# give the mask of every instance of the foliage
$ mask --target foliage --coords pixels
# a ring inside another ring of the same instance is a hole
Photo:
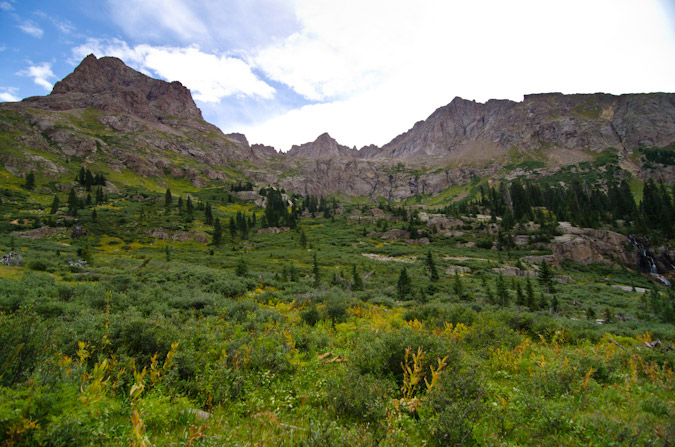
[[[40,187],[28,191],[18,178],[10,189],[1,189],[0,251],[21,253],[23,265],[0,267],[0,444],[7,445],[486,445],[648,445],[672,442],[673,386],[675,299],[671,289],[638,272],[636,266],[555,264],[555,273],[571,276],[572,283],[557,283],[551,265],[541,263],[538,278],[507,276],[506,271],[537,271],[529,257],[551,254],[539,245],[554,236],[561,215],[602,226],[620,214],[635,220],[625,230],[663,220],[649,231],[658,240],[673,230],[666,217],[673,202],[669,188],[646,181],[642,204],[629,203],[621,181],[596,194],[589,185],[548,186],[520,180],[477,190],[470,200],[446,208],[462,237],[448,237],[425,226],[414,207],[382,201],[378,205],[387,218],[360,222],[345,215],[359,206],[359,219],[368,215],[367,199],[352,204],[329,198],[290,195],[270,187],[260,192],[269,199],[265,210],[230,193],[246,184],[194,190],[170,181],[157,188],[94,186],[88,202],[86,167],[82,184],[77,163],[67,177],[79,176],[74,188],[61,191],[40,177]],[[380,237],[386,229],[413,229],[430,241],[428,246]],[[295,231],[257,232],[264,226],[296,226]],[[609,205],[591,216],[580,215],[607,198]],[[534,242],[522,247],[512,242],[516,235],[528,235]],[[38,239],[24,236],[37,228]]]

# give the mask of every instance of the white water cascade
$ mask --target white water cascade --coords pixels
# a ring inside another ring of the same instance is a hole
[[[629,235],[629,240],[633,246],[638,252],[643,259],[645,259],[648,264],[651,275],[656,278],[664,284],[668,286],[671,285],[670,281],[658,273],[657,267],[653,258],[646,249],[642,243],[640,243],[634,235]]]

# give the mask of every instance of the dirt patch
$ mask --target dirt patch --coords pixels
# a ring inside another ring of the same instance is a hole
[[[18,237],[33,239],[41,239],[57,234],[65,234],[66,228],[64,227],[43,227],[35,229],[26,231],[18,232],[12,232],[11,235]]]
[[[362,255],[369,258],[373,260],[385,262],[389,261],[394,262],[398,262],[402,263],[413,264],[417,261],[417,257],[393,257],[375,254],[367,253],[363,253]]]

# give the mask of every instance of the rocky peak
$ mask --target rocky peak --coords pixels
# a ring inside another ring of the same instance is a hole
[[[293,145],[291,149],[286,153],[290,156],[295,156],[311,158],[315,158],[332,157],[342,155],[356,155],[356,151],[346,146],[341,145],[327,133],[323,133],[313,142],[306,143],[301,145]]]
[[[610,147],[632,150],[642,147],[664,147],[675,141],[675,93],[630,94],[617,96],[603,93],[566,95],[561,93],[544,93],[525,96],[523,101],[493,100],[483,103],[456,98],[449,104],[438,109],[425,120],[417,123],[409,130],[382,147],[380,152],[371,152],[373,158],[423,159],[436,159],[497,160],[512,148],[525,152],[533,152],[544,149],[554,157],[579,157],[579,151],[600,152]],[[555,154],[550,149],[567,152]]]
[[[250,147],[252,148],[254,152],[267,154],[274,155],[278,153],[276,149],[274,147],[266,145],[260,144],[254,144]]]
[[[193,101],[190,91],[178,81],[168,82],[151,78],[127,66],[119,59],[112,57],[103,57],[99,59],[90,53],[70,75],[55,84],[51,94],[46,97],[26,99],[30,102],[43,102],[49,109],[60,110],[93,107],[109,112],[126,113],[147,119],[155,119],[161,121],[168,118],[177,118],[203,120],[201,112]]]

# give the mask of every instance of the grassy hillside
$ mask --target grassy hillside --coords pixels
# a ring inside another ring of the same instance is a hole
[[[266,209],[238,198],[227,188],[193,188],[190,184],[171,183],[172,201],[167,207],[165,189],[133,180],[117,191],[107,190],[100,203],[78,204],[77,218],[68,215],[68,192],[58,192],[60,207],[51,214],[54,193],[39,176],[34,190],[25,190],[24,181],[5,173],[0,204],[0,253],[19,252],[22,265],[0,267],[0,442],[7,445],[285,445],[289,446],[376,445],[667,445],[675,440],[673,374],[675,330],[667,310],[673,307],[673,291],[626,266],[584,265],[567,262],[552,267],[557,279],[545,280],[546,265],[522,258],[551,254],[545,245],[534,243],[496,251],[489,226],[469,210],[453,217],[460,220],[462,235],[445,236],[428,228],[404,208],[372,211],[364,201],[327,206],[328,212],[307,212],[286,231],[260,234]],[[434,207],[443,206],[463,192],[476,198],[478,183],[429,200]],[[221,244],[214,244],[215,223],[207,223],[207,204],[222,226]],[[419,238],[387,238],[391,229],[414,230]],[[230,233],[230,220],[247,222]],[[80,236],[73,233],[77,221],[87,232]],[[86,190],[78,185],[76,197],[86,200]],[[516,269],[532,277],[505,275]]]

